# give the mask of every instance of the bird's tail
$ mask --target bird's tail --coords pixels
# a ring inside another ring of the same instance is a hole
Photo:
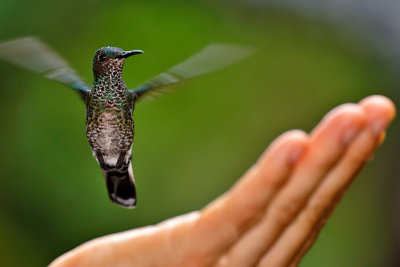
[[[134,180],[131,163],[124,165],[119,168],[115,167],[102,167],[107,186],[108,191],[110,199],[117,204],[129,208],[134,208],[136,205],[136,192]]]

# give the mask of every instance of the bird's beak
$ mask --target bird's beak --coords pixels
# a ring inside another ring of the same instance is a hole
[[[119,55],[116,57],[121,59],[123,58],[127,58],[133,55],[145,53],[143,51],[139,50],[133,50],[129,51],[125,51],[123,52]]]

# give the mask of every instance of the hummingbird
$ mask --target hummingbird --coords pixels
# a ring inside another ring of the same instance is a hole
[[[217,70],[237,62],[249,56],[253,52],[251,48],[239,45],[217,43],[208,45],[204,49],[178,64],[170,68],[133,89],[128,89],[123,80],[122,73],[125,60],[135,55],[144,53],[140,50],[131,50],[125,51],[120,48],[107,46],[99,49],[95,52],[92,65],[94,78],[92,86],[88,86],[76,73],[67,62],[45,43],[36,37],[25,37],[0,43],[0,58],[34,72],[67,85],[77,92],[86,105],[86,136],[94,156],[101,168],[104,176],[110,200],[119,205],[128,208],[135,208],[137,201],[135,183],[132,167],[132,148],[134,133],[134,125],[133,114],[135,103],[144,97],[160,91],[170,85],[204,74]]]

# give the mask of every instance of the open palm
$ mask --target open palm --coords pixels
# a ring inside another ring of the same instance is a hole
[[[310,134],[295,130],[284,133],[273,142],[259,159],[230,190],[201,210],[170,219],[159,224],[102,237],[88,242],[63,255],[54,261],[50,266],[184,266],[296,266],[311,246],[333,210],[340,200],[351,182],[385,137],[385,129],[394,117],[395,109],[390,100],[381,96],[372,96],[366,98],[357,104],[344,104],[328,113]]]

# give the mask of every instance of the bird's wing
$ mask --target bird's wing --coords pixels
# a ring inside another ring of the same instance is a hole
[[[174,66],[162,73],[152,78],[135,89],[129,91],[132,95],[133,102],[144,96],[155,92],[159,92],[159,89],[163,89],[167,86],[173,84],[204,74],[217,70],[235,63],[247,57],[253,53],[254,49],[238,45],[216,43],[207,46],[202,50],[180,63]]]
[[[49,79],[55,80],[70,86],[78,92],[85,101],[90,88],[76,73],[67,63],[67,62],[47,45],[39,39],[35,37],[25,37],[0,43],[0,58],[11,63],[32,71],[40,74]]]

